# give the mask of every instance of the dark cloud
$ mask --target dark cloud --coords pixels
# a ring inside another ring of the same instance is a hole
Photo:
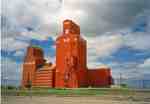
[[[76,1],[70,0],[64,0],[61,2],[58,0],[44,0],[40,2],[36,0],[18,1],[20,0],[13,0],[4,8],[5,12],[2,14],[12,23],[8,23],[13,27],[15,27],[20,30],[23,28],[31,27],[39,33],[50,34],[54,35],[59,32],[60,32],[60,26],[59,26],[61,23],[60,19],[64,19],[68,18],[72,19],[80,24],[82,32],[86,35],[91,34],[95,35],[94,34],[98,35],[104,33],[104,32],[113,31],[123,28],[127,27],[134,20],[136,15],[146,9],[150,8],[150,1],[146,0],[141,0],[137,2],[137,0],[103,0],[105,1],[99,0],[92,0],[94,1],[86,0],[81,0],[83,1],[77,0]]]
[[[119,29],[127,27],[132,24],[133,21],[137,15],[138,14],[142,12],[143,12],[144,9],[146,9],[149,1],[147,3],[147,0],[142,0],[137,2],[137,0],[105,0],[108,2],[104,2],[98,1],[100,2],[93,4],[95,3],[84,4],[80,6],[82,11],[83,9],[87,15],[84,19],[83,25],[81,20],[81,22],[84,34],[85,33],[97,33],[98,35],[105,32],[118,30]],[[149,5],[150,7],[150,4]],[[77,6],[78,8],[78,5]]]

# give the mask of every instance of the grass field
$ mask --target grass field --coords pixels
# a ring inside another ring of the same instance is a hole
[[[10,95],[25,96],[31,95],[35,96],[38,95],[36,96],[41,95],[39,96],[44,95],[67,95],[65,96],[69,95],[67,96],[71,95],[69,96],[73,95],[71,96],[75,95],[77,96],[88,95],[95,95],[95,96],[115,94],[126,95],[133,95],[135,91],[136,90],[132,90],[127,88],[122,88],[118,89],[117,87],[117,89],[111,88],[85,88],[69,89],[62,89],[46,88],[32,88],[31,90],[27,89],[18,89],[20,90],[14,89],[2,89],[2,95]],[[146,90],[149,91],[150,93],[150,90]]]

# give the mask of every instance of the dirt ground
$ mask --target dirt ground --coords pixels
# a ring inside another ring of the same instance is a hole
[[[141,94],[137,94],[133,96],[116,95],[111,95],[95,96],[53,96],[55,95],[47,96],[31,96],[33,97],[29,96],[3,96],[1,100],[2,100],[2,104],[150,104],[150,93],[139,93]]]

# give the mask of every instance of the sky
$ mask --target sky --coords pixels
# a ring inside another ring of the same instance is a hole
[[[45,58],[49,61],[55,63],[55,40],[57,36],[61,34],[62,28],[62,21],[66,19],[70,19],[80,25],[81,30],[81,34],[87,41],[87,45],[88,51],[87,55],[88,59],[88,68],[97,68],[102,65],[106,65],[112,69],[112,74],[114,78],[118,78],[121,72],[122,77],[126,79],[127,78],[150,79],[150,39],[150,0],[40,0],[42,1],[36,0],[5,0],[0,4],[2,4],[1,19],[1,41],[1,64],[2,82],[7,80],[9,84],[10,83],[15,84],[19,84],[22,74],[22,64],[26,50],[27,46],[32,44],[37,45],[43,48],[45,54]]]

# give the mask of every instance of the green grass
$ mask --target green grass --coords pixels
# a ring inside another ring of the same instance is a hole
[[[94,96],[92,95],[97,96],[105,95],[114,94],[121,94],[126,95],[130,94],[131,91],[129,89],[125,88],[120,89],[104,88],[85,88],[69,89],[62,89],[46,88],[32,88],[32,90],[24,89],[18,89],[20,90],[12,89],[2,89],[2,95],[14,95],[23,96],[27,96],[32,94],[34,96],[38,96],[51,95],[72,96],[79,96],[86,95],[86,96],[90,95]]]

